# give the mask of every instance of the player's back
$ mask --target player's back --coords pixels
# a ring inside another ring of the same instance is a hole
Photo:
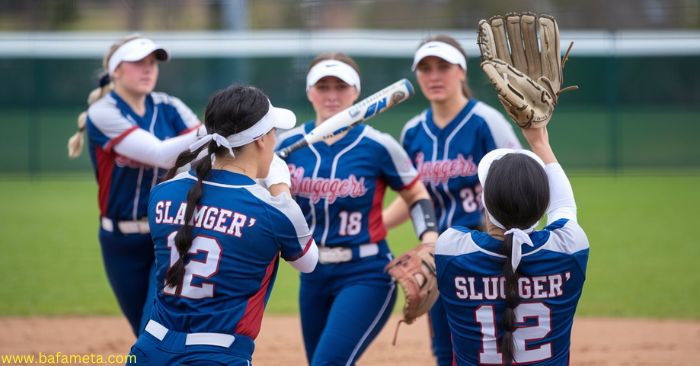
[[[303,254],[306,243],[298,242],[303,233],[308,232],[299,209],[287,195],[272,197],[268,191],[246,176],[221,170],[212,170],[203,184],[203,193],[191,219],[193,239],[181,284],[176,288],[164,287],[166,272],[179,258],[173,239],[184,222],[187,193],[197,180],[190,172],[181,174],[169,181],[159,185],[152,191],[149,209],[149,222],[155,244],[158,295],[151,318],[172,330],[189,333],[206,332],[233,334],[242,334],[254,339],[259,331],[265,304],[270,294],[276,273],[280,251],[287,261]]]
[[[576,222],[561,218],[543,229],[530,234],[534,247],[522,246],[523,257],[518,267],[518,288],[520,303],[516,308],[516,329],[513,334],[515,341],[515,361],[521,364],[556,365],[568,365],[571,329],[576,308],[583,286],[588,255],[588,241],[583,231]],[[478,365],[502,364],[502,355],[499,351],[502,334],[502,322],[505,302],[503,268],[505,259],[501,248],[502,242],[482,232],[457,227],[449,229],[441,235],[436,247],[436,260],[440,293],[447,310],[458,365]]]

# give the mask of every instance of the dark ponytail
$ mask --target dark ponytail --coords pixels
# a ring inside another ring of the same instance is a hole
[[[209,154],[192,164],[196,173],[197,181],[189,190],[187,196],[184,224],[177,232],[174,239],[175,245],[178,251],[179,257],[175,264],[170,267],[166,274],[166,286],[177,287],[184,275],[185,269],[185,259],[192,245],[192,217],[195,209],[202,195],[203,181],[211,169],[212,165],[211,155],[216,149],[216,144],[211,141],[208,145]],[[193,152],[185,151],[178,158],[177,165],[168,172],[168,176],[172,177],[179,168],[192,161],[202,149],[203,147]]]
[[[174,167],[170,169],[166,175],[165,180],[171,179],[186,165],[191,163],[198,181],[190,188],[187,195],[184,225],[180,227],[175,236],[174,240],[179,256],[178,260],[171,266],[166,274],[166,286],[175,287],[179,285],[185,273],[185,261],[192,244],[193,238],[192,234],[193,226],[191,221],[196,207],[203,194],[203,182],[213,167],[212,155],[222,159],[229,154],[229,150],[220,146],[213,140],[194,151],[186,150],[180,154],[176,160]],[[205,125],[209,133],[216,133],[222,136],[229,136],[247,129],[252,126],[268,112],[269,104],[267,96],[259,89],[249,86],[234,85],[218,92],[210,98],[205,111]],[[200,154],[204,147],[208,148],[206,156],[193,162],[196,157]],[[244,147],[232,148],[234,153]]]
[[[515,228],[526,230],[536,224],[544,214],[549,203],[549,187],[547,175],[540,164],[527,155],[516,153],[510,153],[495,161],[491,165],[484,186],[484,202],[489,214],[507,229]],[[504,357],[505,365],[509,365],[513,362],[515,353],[514,334],[516,321],[515,310],[520,303],[518,284],[520,275],[518,271],[513,269],[511,264],[513,243],[513,233],[505,235],[500,252],[506,256],[503,266],[504,286],[506,307],[502,316],[502,338],[500,344],[500,350]]]
[[[519,274],[517,270],[514,271],[511,264],[513,239],[513,234],[509,234],[505,236],[502,247],[505,252],[506,258],[503,268],[503,273],[505,281],[504,286],[506,307],[502,316],[502,321],[503,335],[500,346],[502,353],[504,357],[505,365],[511,365],[515,351],[513,335],[515,328],[516,319],[515,312],[515,308],[519,305],[520,301],[518,290],[518,284]]]

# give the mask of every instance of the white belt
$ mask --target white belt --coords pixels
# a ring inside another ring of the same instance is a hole
[[[319,257],[318,262],[324,264],[350,262],[353,258],[353,249],[346,247],[331,247],[321,246],[319,249]],[[358,247],[358,254],[359,258],[363,258],[376,255],[379,253],[379,246],[375,243],[371,243],[367,244],[363,244]]]
[[[186,346],[193,345],[210,345],[228,348],[234,343],[235,339],[233,335],[218,333],[187,333],[185,344]],[[149,320],[144,330],[149,333],[159,340],[162,341],[169,331],[165,326],[153,320]]]
[[[112,220],[106,217],[102,217],[101,222],[102,227],[105,231],[110,232],[114,232],[114,222],[117,222],[118,230],[123,234],[146,234],[150,233],[149,225],[147,219],[145,219],[134,221],[120,221]]]

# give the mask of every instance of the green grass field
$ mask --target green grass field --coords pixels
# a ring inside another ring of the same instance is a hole
[[[579,221],[589,235],[591,250],[586,286],[579,308],[578,315],[700,319],[700,277],[695,263],[700,256],[700,248],[694,228],[700,218],[700,175],[655,175],[582,176],[574,174],[572,181],[579,208]],[[0,316],[119,314],[119,310],[105,277],[97,239],[98,215],[96,200],[96,184],[88,177],[77,179],[38,179],[6,178],[0,181],[0,230],[2,234],[0,262]],[[268,304],[268,313],[293,314],[297,312],[298,275],[286,264],[282,264],[272,296]],[[389,234],[389,240],[395,253],[401,253],[415,243],[409,223]]]

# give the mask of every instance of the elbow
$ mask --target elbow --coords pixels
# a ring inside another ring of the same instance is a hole
[[[300,272],[305,273],[309,273],[313,272],[318,262],[319,254],[318,248],[314,241],[311,245],[305,254],[301,257],[296,260],[289,262],[294,268]]]

